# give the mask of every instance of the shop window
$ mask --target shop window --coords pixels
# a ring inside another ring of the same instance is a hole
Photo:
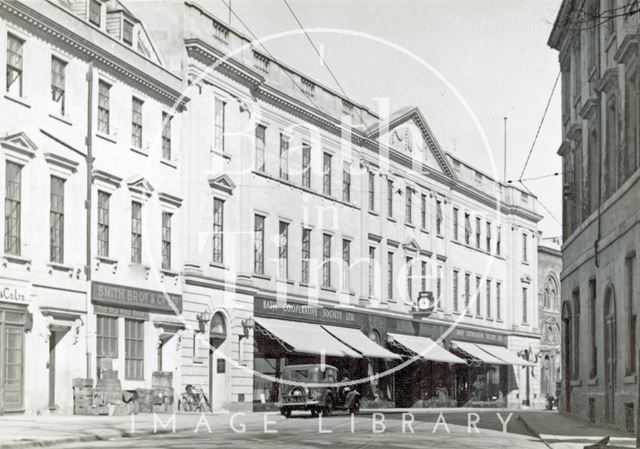
[[[97,365],[100,369],[100,360],[105,358],[112,359],[117,359],[118,355],[118,320],[116,317],[102,316],[98,315],[96,318],[97,323],[96,334],[96,352],[98,361]]]
[[[125,319],[125,379],[134,380],[140,380],[144,379],[144,322],[135,320]]]

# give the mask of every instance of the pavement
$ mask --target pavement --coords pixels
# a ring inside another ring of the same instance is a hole
[[[404,449],[430,447],[452,448],[456,447],[491,448],[572,449],[581,448],[606,436],[612,436],[611,445],[635,447],[633,436],[626,433],[599,428],[553,412],[498,409],[457,409],[401,409],[363,410],[361,415],[354,419],[344,413],[320,420],[301,413],[288,420],[277,414],[250,413],[237,415],[223,412],[214,414],[141,415],[116,417],[60,416],[0,416],[0,449],[52,446],[70,448],[95,448],[180,448],[217,447],[247,449],[253,447],[276,446],[280,449],[307,447],[400,448]],[[469,423],[477,420],[476,426]]]
[[[635,449],[636,445],[635,435],[627,432],[596,426],[590,423],[578,420],[572,417],[559,414],[555,411],[518,411],[520,418],[532,434],[539,438],[551,449],[581,449],[586,445],[593,444],[609,436],[609,446],[631,447]]]

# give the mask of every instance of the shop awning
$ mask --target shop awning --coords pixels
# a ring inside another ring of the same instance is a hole
[[[487,364],[492,364],[503,365],[510,364],[503,360],[494,356],[488,352],[484,350],[474,343],[458,341],[453,340],[452,343],[459,349],[475,359]]]
[[[255,317],[255,321],[263,333],[282,342],[291,347],[293,352],[300,353],[342,357],[361,358],[361,355],[347,346],[327,332],[319,324],[289,321],[269,318]]]
[[[520,357],[513,351],[501,346],[482,344],[478,343],[477,346],[483,350],[496,357],[504,361],[508,364],[512,365],[529,366],[535,366],[533,364]]]
[[[400,359],[402,358],[398,355],[377,344],[358,329],[326,325],[322,325],[323,328],[333,336],[359,352],[366,357],[370,357],[386,359]]]
[[[401,334],[389,333],[388,335],[393,339],[392,343],[400,346],[405,350],[418,355],[427,360],[439,362],[466,364],[467,362],[451,353],[440,346],[428,337],[413,336]]]

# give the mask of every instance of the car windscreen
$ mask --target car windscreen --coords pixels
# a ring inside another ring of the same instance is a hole
[[[283,375],[284,379],[296,382],[315,382],[317,369],[313,368],[293,368],[289,369],[285,368]]]

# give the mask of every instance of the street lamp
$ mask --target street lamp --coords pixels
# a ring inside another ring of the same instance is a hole
[[[240,335],[240,340],[244,338],[250,337],[249,336],[249,331],[255,327],[255,322],[252,318],[248,318],[241,321],[241,323],[243,327],[243,333],[244,334]]]
[[[205,333],[206,324],[211,320],[211,316],[210,311],[206,310],[201,313],[196,315],[196,318],[198,322],[198,332],[201,333]]]

